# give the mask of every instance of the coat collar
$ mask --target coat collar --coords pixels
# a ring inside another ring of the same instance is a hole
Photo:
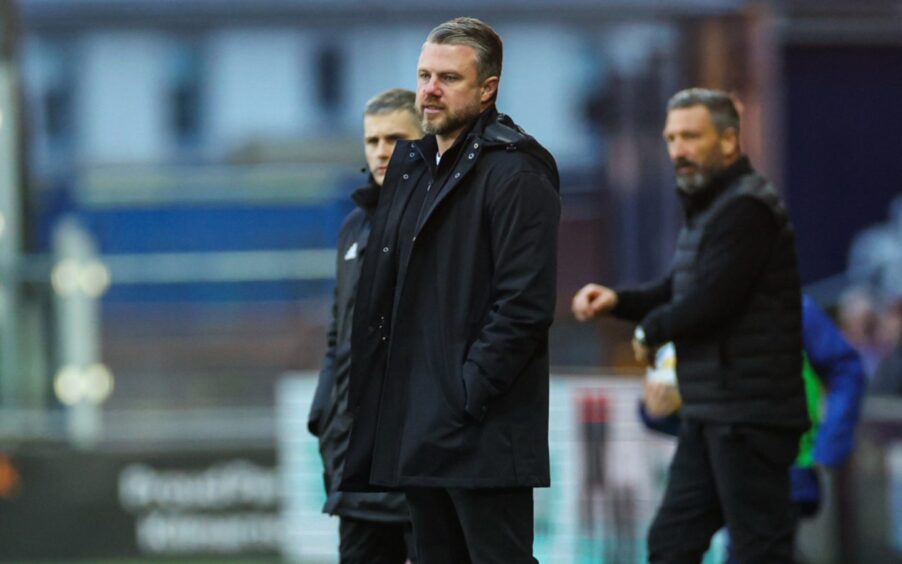
[[[738,160],[724,169],[712,179],[708,185],[699,191],[689,194],[678,188],[677,192],[680,199],[688,216],[701,212],[708,208],[737,178],[755,172],[747,156],[742,155]]]
[[[469,128],[463,131],[448,150],[442,156],[442,161],[447,162],[450,160],[459,152],[462,145],[467,142],[473,137],[477,137],[485,130],[487,123],[498,115],[494,106],[491,106],[474,120]],[[437,140],[434,134],[425,135],[422,139],[413,142],[414,146],[420,154],[426,163],[434,173],[436,167],[435,163],[438,150]]]
[[[510,145],[517,145],[532,138],[513,122],[509,116],[499,113],[494,105],[480,114],[472,123],[469,129],[464,130],[447,152],[451,152],[454,148],[458,148],[472,140],[479,139],[485,146]],[[430,134],[413,143],[427,162],[435,162],[435,158],[438,148],[435,136]]]
[[[476,118],[469,129],[464,131],[446,153],[450,160],[456,160],[457,152],[468,146],[467,159],[475,158],[482,150],[504,149],[508,151],[525,151],[533,155],[547,167],[549,176],[557,189],[559,185],[559,176],[556,164],[551,154],[507,115],[498,112],[494,104]],[[437,142],[434,135],[426,135],[422,139],[412,142],[411,147],[416,151],[411,153],[411,158],[418,154],[434,174],[437,149]]]
[[[551,154],[506,115],[499,113],[493,105],[476,118],[469,129],[463,132],[443,157],[441,165],[443,170],[448,170],[448,176],[441,175],[446,180],[438,187],[439,191],[423,213],[416,230],[417,234],[450,193],[468,177],[484,151],[520,151],[528,154],[544,166],[555,189],[559,191],[559,178],[556,164]],[[395,183],[400,187],[415,181],[417,168],[424,165],[421,171],[430,171],[434,179],[436,175],[435,159],[437,144],[434,135],[428,135],[419,140],[408,142],[399,155],[405,162],[393,172],[390,165],[386,183]],[[402,192],[409,198],[410,190],[402,188]],[[425,162],[421,165],[416,162],[421,159]]]
[[[356,190],[352,193],[351,197],[355,204],[362,209],[370,216],[377,206],[379,195],[380,187],[376,184],[371,174],[368,180],[368,184]]]

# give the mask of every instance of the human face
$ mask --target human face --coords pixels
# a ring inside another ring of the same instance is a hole
[[[679,188],[688,193],[696,192],[706,187],[714,176],[738,158],[738,142],[735,129],[729,128],[722,132],[718,131],[707,108],[700,105],[687,108],[680,108],[669,111],[667,117],[663,134],[670,158],[675,168]]]
[[[440,150],[446,149],[477,116],[491,105],[498,83],[498,77],[489,77],[480,82],[478,76],[476,51],[472,47],[465,45],[438,44],[428,42],[423,45],[418,64],[418,84],[416,96],[416,106],[424,131],[438,136]]]
[[[397,141],[402,140],[418,139],[423,135],[416,122],[416,118],[411,112],[404,110],[398,110],[388,113],[364,115],[364,147],[368,167],[377,185],[382,186],[387,168]]]

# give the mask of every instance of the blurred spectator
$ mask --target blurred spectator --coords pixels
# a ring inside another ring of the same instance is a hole
[[[848,276],[856,284],[870,286],[881,301],[891,303],[902,299],[902,195],[895,197],[890,204],[888,221],[865,229],[856,236],[851,245],[848,263]]]
[[[886,304],[880,326],[880,337],[882,341],[888,343],[890,348],[894,348],[902,338],[902,296],[895,296],[892,301]]]
[[[875,395],[889,395],[902,396],[902,341],[895,348],[891,355],[884,360],[880,365],[869,387],[869,393]]]
[[[893,340],[895,346],[890,355],[881,362],[873,378],[868,391],[875,395],[893,395],[902,396],[902,300],[898,300],[893,306],[885,317],[883,325],[885,338]]]
[[[902,337],[902,196],[896,196],[889,206],[888,221],[869,227],[858,234],[853,241],[850,249],[847,275],[854,285],[844,292],[839,301],[839,319],[846,336],[862,355],[867,375],[873,376],[881,363],[890,353]]]
[[[880,362],[886,353],[886,349],[881,345],[879,337],[881,320],[876,299],[868,289],[862,286],[855,286],[844,291],[839,300],[838,311],[838,318],[839,324],[847,340],[861,355],[866,375],[872,376]]]

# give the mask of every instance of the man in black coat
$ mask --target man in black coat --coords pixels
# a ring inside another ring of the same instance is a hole
[[[479,20],[461,17],[435,27],[423,46],[418,65],[417,109],[427,134],[422,140],[397,144],[373,221],[371,252],[367,255],[358,290],[353,332],[351,398],[354,421],[342,490],[400,489],[407,493],[418,557],[422,563],[533,562],[533,488],[549,485],[548,420],[548,330],[553,318],[556,277],[556,245],[560,208],[557,170],[553,157],[509,118],[497,112],[494,105],[501,71],[502,43],[493,29]]]
[[[793,561],[792,544],[795,517],[790,499],[789,467],[797,455],[800,435],[809,425],[802,375],[801,298],[793,231],[781,199],[767,180],[755,173],[739,146],[739,115],[730,96],[717,90],[691,89],[677,93],[669,102],[664,137],[677,174],[678,192],[686,210],[686,223],[680,234],[671,272],[664,280],[635,289],[616,291],[593,283],[586,286],[573,298],[573,313],[582,321],[610,312],[618,317],[638,322],[632,343],[638,361],[649,364],[657,347],[672,340],[676,345],[679,388],[683,399],[683,421],[665,495],[649,533],[649,558],[652,563],[699,563],[714,533],[726,523],[730,530],[739,562],[776,564]]]
[[[414,105],[415,95],[411,90],[393,89],[377,95],[368,102],[364,111],[364,146],[370,176],[368,184],[353,193],[352,198],[357,206],[344,221],[339,234],[336,274],[336,285],[327,350],[308,419],[308,430],[318,437],[324,466],[324,475],[327,498],[323,512],[340,517],[340,561],[344,564],[402,564],[409,558],[415,562],[409,514],[402,493],[354,492],[339,492],[338,487],[343,472],[351,427],[348,399],[351,359],[351,334],[355,297],[363,259],[367,252],[371,226],[371,219],[392,153],[398,141],[421,138],[422,132]]]

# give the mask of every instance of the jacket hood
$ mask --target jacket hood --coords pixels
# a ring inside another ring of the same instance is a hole
[[[470,134],[476,138],[481,139],[487,149],[501,149],[509,151],[524,151],[543,165],[556,190],[560,191],[560,182],[558,170],[554,157],[533,137],[527,133],[507,115],[499,112],[493,106],[484,112],[477,120]]]

